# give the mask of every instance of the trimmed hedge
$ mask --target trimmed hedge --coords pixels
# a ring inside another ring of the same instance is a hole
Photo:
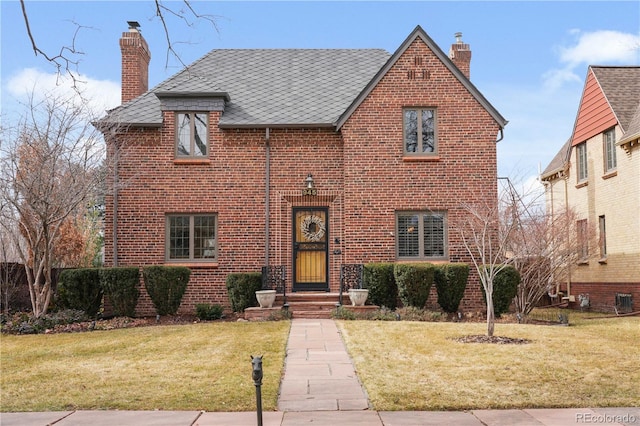
[[[262,286],[262,274],[259,272],[249,272],[245,273],[232,273],[227,276],[226,281],[226,285],[233,312],[243,312],[246,308],[258,306],[255,292],[261,290]]]
[[[394,273],[394,263],[370,263],[364,265],[363,276],[363,288],[369,289],[369,300],[372,304],[391,309],[396,309],[397,305],[398,291],[398,287],[395,280]]]
[[[123,316],[134,317],[139,294],[139,278],[140,272],[138,267],[116,267],[112,268],[106,268],[100,269],[100,282],[113,307],[116,316]]]
[[[177,313],[188,284],[191,272],[189,268],[181,266],[174,266],[152,265],[143,267],[143,279],[146,290],[150,297],[158,315],[174,315]]]
[[[399,297],[405,307],[410,306],[420,308],[424,307],[428,298],[429,292],[434,280],[434,272],[435,268],[433,264],[427,263],[414,263],[410,264],[394,264],[394,276],[397,284]]]
[[[450,263],[446,264],[436,265],[434,273],[434,281],[437,291],[438,299],[438,303],[443,310],[448,313],[454,313],[458,311],[459,305],[464,295],[468,280],[469,272],[469,265],[462,263]]]
[[[77,269],[69,269],[61,271],[58,280],[57,291],[56,289],[57,302],[62,308],[83,311],[89,318],[95,318],[99,311],[102,303],[103,293],[103,289],[100,283],[99,269],[95,268],[81,268]]]
[[[495,276],[493,284],[493,295],[494,313],[496,317],[500,317],[504,313],[508,312],[510,306],[517,293],[517,289],[520,282],[520,274],[513,266],[507,265]],[[483,296],[483,300],[486,307],[486,293],[483,285],[481,283],[480,285]]]

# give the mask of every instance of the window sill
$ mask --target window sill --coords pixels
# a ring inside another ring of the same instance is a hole
[[[580,266],[589,265],[589,261],[587,260],[579,260],[578,262],[577,260],[577,265]]]
[[[402,160],[404,161],[402,162],[413,162],[434,161],[440,161],[441,157],[438,155],[426,155],[422,156],[404,156]]]
[[[602,257],[604,258],[600,258],[598,261],[599,264],[607,264],[607,257]]]
[[[613,171],[608,172],[602,176],[603,181],[604,180],[612,178],[616,176],[617,176],[617,170],[613,170]]]
[[[420,258],[406,259],[402,259],[396,258],[396,262],[394,263],[405,264],[409,264],[413,263],[426,262],[436,264],[445,264],[450,263],[448,259],[449,258]]]
[[[173,163],[177,165],[195,165],[210,164],[211,160],[207,158],[205,159],[181,159],[177,158],[173,160]]]
[[[574,187],[577,189],[588,186],[588,181],[584,181],[579,183]]]
[[[204,268],[218,268],[219,266],[218,262],[165,262],[164,266],[180,266],[187,267],[191,269]]]

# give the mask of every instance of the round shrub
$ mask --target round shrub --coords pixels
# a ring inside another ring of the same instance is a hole
[[[78,269],[69,269],[61,271],[58,280],[56,294],[57,302],[62,308],[83,311],[89,317],[94,318],[98,313],[102,304],[103,290],[100,284],[99,269],[95,268],[82,268]]]
[[[513,266],[507,265],[496,274],[493,281],[493,295],[494,313],[496,317],[500,317],[504,313],[508,312],[510,306],[517,293],[517,289],[520,281],[520,274]],[[484,287],[481,285],[483,300],[486,306],[486,293]]]
[[[246,308],[258,306],[255,292],[261,290],[262,286],[262,274],[258,272],[250,272],[246,273],[232,273],[227,276],[226,281],[226,285],[233,312],[243,312]]]
[[[388,308],[393,310],[397,307],[398,289],[394,275],[394,263],[371,263],[364,265],[363,276],[363,288],[369,289],[369,299],[372,304]]]
[[[150,297],[158,315],[174,315],[177,313],[188,284],[191,272],[190,268],[179,266],[174,266],[152,265],[143,268],[143,278],[145,287]]]
[[[414,263],[410,264],[394,264],[394,275],[398,288],[399,297],[405,307],[410,306],[418,308],[423,308],[428,298],[429,292],[434,280],[434,265],[427,263]]]
[[[222,318],[223,314],[223,308],[221,305],[217,304],[212,305],[208,304],[196,304],[196,315],[198,319],[207,321],[214,320]]]
[[[459,305],[464,295],[468,280],[469,272],[469,265],[461,263],[449,263],[449,264],[436,265],[434,273],[434,281],[437,291],[438,299],[438,303],[443,310],[448,313],[454,313],[458,311]]]

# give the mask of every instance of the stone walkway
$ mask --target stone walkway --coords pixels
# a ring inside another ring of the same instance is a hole
[[[284,377],[281,384],[278,405],[279,411],[342,411],[365,410],[369,408],[368,398],[359,381],[351,360],[334,321],[329,319],[297,319],[292,322],[286,353]]]

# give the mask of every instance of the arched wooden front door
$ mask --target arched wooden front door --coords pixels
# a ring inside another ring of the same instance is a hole
[[[293,261],[294,275],[293,291],[328,291],[328,237],[329,232],[328,225],[328,209],[320,207],[293,208]]]

